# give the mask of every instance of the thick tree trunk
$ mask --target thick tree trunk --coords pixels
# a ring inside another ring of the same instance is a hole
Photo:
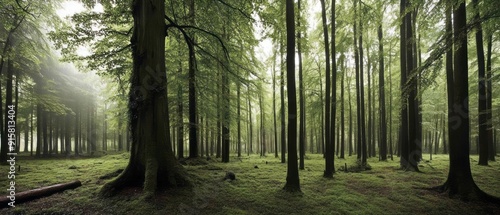
[[[134,18],[134,31],[131,39],[133,59],[133,67],[129,97],[129,110],[132,145],[129,163],[125,170],[114,180],[103,186],[100,193],[103,196],[109,196],[128,186],[142,185],[147,198],[153,195],[158,187],[185,185],[189,184],[185,171],[175,158],[172,149],[170,140],[168,108],[165,63],[165,33],[164,22],[165,10],[164,1],[160,0],[142,1],[134,0],[132,7],[132,14]]]
[[[447,181],[441,186],[437,188],[441,191],[448,191],[451,197],[456,196],[463,200],[469,200],[480,199],[500,203],[500,200],[493,197],[485,193],[478,188],[473,179],[470,168],[469,150],[470,146],[469,114],[468,97],[469,97],[468,90],[467,39],[465,32],[466,20],[466,11],[465,2],[461,2],[453,13],[454,57],[454,61],[453,74],[446,74],[453,77],[447,77],[447,86],[452,92],[448,94],[449,99],[448,109],[450,149],[450,166]]]

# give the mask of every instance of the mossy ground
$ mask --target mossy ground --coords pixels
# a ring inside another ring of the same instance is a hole
[[[117,196],[106,199],[98,198],[97,194],[102,185],[112,179],[99,179],[99,177],[126,167],[128,160],[128,154],[124,153],[99,157],[59,158],[33,159],[22,155],[17,157],[17,164],[21,164],[21,171],[16,173],[16,191],[19,192],[44,186],[76,180],[80,180],[83,185],[76,189],[66,191],[1,210],[0,214],[193,214],[420,214],[500,214],[500,206],[485,203],[471,202],[463,202],[457,199],[450,199],[447,195],[422,189],[440,185],[446,180],[449,162],[447,155],[434,155],[433,160],[420,162],[420,170],[424,173],[406,172],[399,170],[399,158],[395,157],[394,161],[380,162],[377,157],[367,160],[373,169],[357,173],[345,173],[340,170],[346,162],[348,166],[355,164],[355,156],[344,159],[336,159],[336,173],[333,179],[323,179],[324,162],[322,155],[312,154],[306,155],[305,170],[300,170],[301,194],[282,192],[286,177],[286,165],[280,163],[280,159],[271,154],[266,157],[255,155],[239,158],[231,157],[231,163],[225,164],[213,159],[207,165],[185,165],[195,186],[191,188],[170,188],[158,192],[154,200],[144,200],[141,196],[141,187],[131,188],[123,191]],[[500,162],[490,162],[490,166],[477,166],[478,156],[471,156],[471,161],[473,176],[479,187],[491,195],[500,196]],[[0,189],[5,191],[3,195],[7,195],[7,166],[0,166],[0,171],[6,173],[0,179]],[[227,170],[236,173],[236,181],[222,180]],[[428,153],[423,159],[429,159]],[[73,165],[77,169],[69,169]]]

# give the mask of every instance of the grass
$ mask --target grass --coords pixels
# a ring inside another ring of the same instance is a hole
[[[141,188],[131,188],[112,198],[102,199],[95,197],[102,185],[112,179],[98,179],[100,177],[126,167],[129,156],[125,153],[88,158],[50,158],[36,160],[26,156],[18,156],[17,164],[21,164],[21,171],[16,173],[16,192],[22,191],[79,179],[83,185],[79,188],[17,205],[13,208],[0,209],[0,214],[500,214],[500,206],[475,202],[463,202],[457,199],[450,199],[447,195],[421,189],[441,185],[446,180],[449,161],[447,155],[434,155],[433,160],[420,162],[420,170],[424,173],[404,172],[399,170],[399,157],[393,161],[381,162],[376,157],[368,160],[372,170],[355,173],[345,173],[339,170],[346,162],[348,166],[355,164],[355,156],[344,159],[335,159],[337,171],[333,179],[323,179],[324,161],[321,154],[306,154],[305,169],[300,171],[300,178],[302,194],[293,194],[282,191],[286,177],[286,165],[272,155],[262,158],[257,155],[245,156],[241,158],[231,157],[231,163],[224,164],[212,159],[208,165],[194,166],[186,166],[194,184],[193,188],[166,189],[158,192],[153,201],[144,201],[141,197]],[[490,162],[490,166],[477,166],[478,156],[471,156],[472,173],[479,187],[494,196],[500,196],[500,162]],[[7,166],[0,166],[0,170],[6,175],[0,178],[0,190],[8,189]],[[235,181],[223,181],[226,171],[233,171],[237,177]],[[429,159],[428,153],[424,158]],[[70,169],[71,165],[77,168]]]

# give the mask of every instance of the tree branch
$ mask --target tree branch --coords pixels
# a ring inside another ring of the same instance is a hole
[[[249,14],[245,13],[242,9],[238,8],[235,7],[229,4],[224,1],[220,0],[215,0],[226,6],[230,8],[230,9],[237,10],[241,15],[250,20],[254,22],[256,22],[256,20],[252,18]]]
[[[17,5],[18,5],[20,9],[24,11],[26,13],[30,15],[34,18],[37,19],[37,17],[33,14],[28,11],[29,8],[31,4],[30,2],[26,7],[21,6],[20,2],[18,1],[20,0],[17,0],[15,1]]]
[[[185,30],[183,29],[194,29],[202,32],[212,36],[212,37],[216,38],[221,45],[225,54],[226,59],[230,59],[228,50],[227,49],[222,39],[217,35],[213,33],[197,27],[195,26],[183,25],[179,25],[167,16],[165,14],[165,19],[171,23],[168,25],[166,25],[166,29],[167,31],[169,27],[174,27],[178,29],[182,32]],[[184,31],[183,35],[185,33]]]

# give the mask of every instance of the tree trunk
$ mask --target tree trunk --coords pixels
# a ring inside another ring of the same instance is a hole
[[[449,131],[450,149],[450,166],[447,181],[441,186],[437,188],[442,192],[448,191],[451,197],[456,196],[463,200],[481,199],[500,203],[500,200],[488,195],[479,189],[475,183],[471,175],[469,154],[470,142],[468,95],[467,37],[465,33],[466,21],[466,11],[465,2],[461,2],[453,13],[454,56],[453,73],[446,76],[452,76],[447,78],[447,86],[449,90],[448,98],[449,102],[448,107]]]
[[[380,127],[380,160],[385,161],[387,160],[387,130],[386,132],[387,126],[386,122],[385,101],[385,96],[384,73],[384,62],[383,41],[383,37],[382,24],[380,24],[378,28],[379,53],[379,93]]]
[[[281,78],[280,88],[281,110],[280,108],[281,116],[281,163],[285,163],[286,161],[286,156],[285,158],[286,151],[286,147],[285,118],[285,109],[284,96],[285,98],[284,91],[284,83],[285,85],[284,78],[285,74],[284,73],[283,63],[284,61],[283,57],[284,53],[283,42],[280,42],[280,51],[281,61],[280,59],[281,64],[280,68],[281,70],[281,74],[280,78]]]
[[[299,131],[299,169],[303,170],[304,168],[305,143],[306,139],[305,114],[304,89],[303,80],[302,55],[301,44],[301,6],[301,0],[298,0],[297,24],[297,38],[299,69],[299,99],[300,119],[299,126],[300,124]]]
[[[275,158],[278,158],[278,137],[277,126],[276,107],[276,53],[277,52],[273,51],[273,61],[272,74],[273,94],[273,119],[274,133],[275,153]]]
[[[164,1],[160,0],[142,1],[134,0],[132,7],[132,13],[134,20],[133,34],[131,39],[133,62],[133,67],[129,97],[130,124],[132,141],[131,154],[128,166],[116,179],[102,187],[100,194],[104,196],[109,196],[128,186],[142,185],[147,197],[152,197],[158,187],[184,185],[189,184],[185,171],[175,158],[172,149],[170,140],[169,123],[165,65],[165,30],[164,25],[165,8]]]
[[[325,168],[325,175],[329,178],[330,172],[335,173],[334,157],[335,147],[334,149],[335,143],[335,138],[332,138],[339,135],[336,135],[335,128],[337,120],[336,119],[336,99],[337,101],[336,92],[336,85],[337,79],[336,75],[337,71],[336,58],[336,47],[335,45],[336,41],[336,37],[335,30],[336,32],[335,9],[335,0],[332,0],[331,5],[331,21],[332,25],[331,32],[332,37],[331,44],[331,59],[332,63],[331,67],[332,75],[332,79],[331,88],[332,86],[331,95],[331,117],[330,121],[331,125],[331,141],[329,151],[327,149],[327,155],[325,158],[326,167]],[[328,153],[330,156],[329,158]]]
[[[486,78],[486,108],[487,116],[486,114],[487,126],[487,136],[489,156],[488,156],[490,161],[495,161],[496,152],[495,148],[495,144],[493,140],[493,134],[494,126],[493,128],[492,105],[492,91],[493,93],[492,84],[492,80],[493,74],[491,62],[492,60],[492,32],[487,37],[487,45]]]
[[[345,128],[344,103],[344,91],[345,91],[344,87],[344,83],[346,74],[345,63],[345,56],[342,52],[339,62],[341,63],[341,90],[340,88],[341,94],[341,100],[340,98],[341,104],[340,111],[341,115],[340,120],[341,124],[340,141],[340,158],[343,159],[345,158]]]
[[[1,138],[2,140],[0,158],[2,163],[6,163],[9,157],[8,153],[15,153],[18,147],[18,143],[15,142],[15,133],[16,132],[12,132],[12,128],[15,131],[16,119],[14,115],[15,113],[13,101],[13,91],[12,93],[13,85],[12,83],[13,79],[13,70],[14,70],[12,62],[10,58],[7,61],[6,87],[5,114],[4,130]]]
[[[299,174],[297,160],[297,110],[297,108],[295,78],[295,37],[294,0],[286,0],[286,25],[287,35],[287,56],[286,61],[287,75],[288,119],[288,155],[287,174],[286,183],[283,189],[290,192],[301,192],[300,187]]]
[[[488,127],[487,108],[487,89],[485,77],[485,61],[483,43],[483,36],[482,29],[480,21],[476,26],[476,32],[475,36],[476,44],[478,67],[478,93],[478,121],[479,133],[478,131],[479,139],[479,165],[487,166],[489,153],[488,152],[488,135],[487,131]],[[472,0],[473,8],[474,6],[475,14],[474,19],[479,21],[480,15],[478,5],[478,0]]]
[[[179,84],[178,89],[177,100],[178,98],[177,111],[177,158],[179,159],[184,158],[184,132],[183,111],[183,102],[182,97],[183,93],[181,84]],[[179,74],[181,74],[180,71]]]
[[[363,166],[366,166],[367,162],[367,156],[368,154],[367,149],[365,125],[365,111],[364,86],[364,82],[363,77],[364,79],[363,70],[363,22],[362,13],[360,13],[360,17],[359,44],[359,68],[360,76],[359,74],[360,88],[360,111],[361,133],[361,150],[362,154],[361,158],[361,162]],[[360,6],[360,10],[361,8],[361,0],[359,1]]]
[[[195,158],[199,156],[198,153],[198,125],[196,120],[197,118],[196,90],[196,58],[194,50],[190,44],[189,53],[189,66],[188,70],[189,70],[188,74],[189,82],[188,84],[189,88],[189,158]],[[194,21],[195,19],[195,0],[189,0],[189,12],[188,16],[190,19],[190,24],[195,25]],[[194,35],[191,35],[192,42],[194,43]]]
[[[325,166],[324,177],[329,177],[329,178],[333,177],[333,166],[331,166],[332,162],[331,161],[333,157],[333,150],[330,150],[330,148],[335,146],[332,143],[332,132],[330,126],[331,126],[330,109],[330,95],[331,85],[330,80],[331,82],[330,67],[330,53],[329,46],[328,29],[326,15],[326,11],[325,0],[320,0],[322,9],[322,15],[323,29],[326,65],[326,75],[325,80],[326,78],[325,95],[325,116],[324,120],[325,142],[325,150],[324,154],[325,160]]]
[[[357,123],[356,121],[357,126],[356,133],[356,148],[357,160],[361,161],[362,151],[361,153],[362,145],[362,139],[365,137],[362,137],[361,128],[361,103],[360,94],[361,96],[360,89],[360,80],[359,51],[357,43],[358,39],[357,22],[357,5],[358,1],[354,0],[356,1],[353,1],[354,7],[354,15],[353,34],[354,34],[353,38],[354,50],[355,70],[356,93],[356,117]]]

